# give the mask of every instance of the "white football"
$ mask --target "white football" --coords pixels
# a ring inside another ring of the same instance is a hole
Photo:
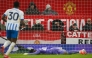
[[[28,53],[24,53],[23,55],[28,55]]]

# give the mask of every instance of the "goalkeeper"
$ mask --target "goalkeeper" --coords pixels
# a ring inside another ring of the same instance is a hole
[[[62,54],[73,54],[80,53],[81,55],[80,51],[84,51],[82,52],[86,54],[86,50],[85,49],[79,50],[75,50],[65,51],[67,50],[60,48],[62,47],[53,47],[49,49],[45,48],[47,47],[41,47],[43,48],[36,49],[32,49],[31,52],[27,53],[24,53],[24,55],[31,55],[44,54],[57,54],[55,55]]]

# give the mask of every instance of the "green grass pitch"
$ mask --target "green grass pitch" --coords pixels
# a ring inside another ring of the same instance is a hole
[[[10,54],[10,58],[92,58],[92,54],[82,55],[78,54],[66,55],[25,55],[21,54],[17,53],[19,54]],[[0,58],[3,58],[2,54],[1,56],[0,54]]]

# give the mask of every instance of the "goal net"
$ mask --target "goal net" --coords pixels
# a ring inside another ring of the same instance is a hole
[[[92,21],[92,1],[90,0],[0,0],[0,16],[2,16],[7,9],[13,8],[13,4],[15,1],[19,1],[20,5],[19,9],[23,11],[24,13],[24,18],[25,26],[22,25],[21,24],[19,29],[20,29],[19,33],[18,40],[14,49],[13,48],[13,52],[21,53],[28,52],[29,50],[34,48],[35,49],[43,47],[49,47],[47,48],[56,47],[62,47],[64,49],[69,50],[73,50],[86,49],[88,53],[92,53]],[[5,32],[6,23],[2,20],[0,18],[0,36],[6,38],[6,30]],[[5,40],[0,37],[0,46],[2,46],[2,44],[7,40]],[[18,51],[19,50],[21,51]]]

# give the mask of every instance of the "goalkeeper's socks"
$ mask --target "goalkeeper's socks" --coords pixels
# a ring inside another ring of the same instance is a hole
[[[3,47],[5,48],[12,42],[8,40],[4,43]]]
[[[5,55],[9,55],[10,53],[13,49],[16,43],[12,42],[11,45],[10,45],[8,50]]]

